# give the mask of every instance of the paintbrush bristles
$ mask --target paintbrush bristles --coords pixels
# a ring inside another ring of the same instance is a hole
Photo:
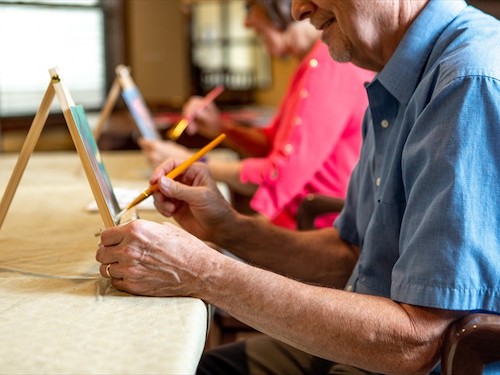
[[[137,197],[126,207],[125,211],[140,203],[141,202],[148,197],[154,192],[149,190],[151,189],[147,189],[146,191],[142,192],[142,194]]]

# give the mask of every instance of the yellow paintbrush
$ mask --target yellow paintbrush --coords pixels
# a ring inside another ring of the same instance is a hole
[[[202,158],[205,154],[217,146],[226,136],[225,134],[221,134],[216,138],[214,139],[182,163],[168,173],[167,172],[166,177],[173,179],[181,174],[195,162]],[[115,219],[116,223],[126,211],[138,204],[158,190],[158,184],[154,184],[149,187],[132,201],[128,206],[117,215]]]

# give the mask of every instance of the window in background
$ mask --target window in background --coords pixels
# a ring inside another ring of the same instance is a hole
[[[258,88],[264,88],[270,85],[271,79],[270,59],[254,32],[244,27],[244,21],[246,13],[244,1],[191,1],[191,57],[194,75],[193,79],[198,80],[197,85],[200,91],[204,92],[221,83],[229,90],[238,91],[252,90]]]
[[[0,0],[0,50],[2,54],[0,61],[0,117],[9,117],[35,114],[50,80],[48,69],[58,66],[75,101],[88,109],[100,107],[105,97],[106,83],[105,35],[104,8],[100,0],[48,0],[28,1]]]

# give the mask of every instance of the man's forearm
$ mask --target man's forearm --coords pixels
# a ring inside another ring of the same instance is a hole
[[[238,215],[231,223],[231,229],[227,228],[217,235],[216,243],[250,263],[302,281],[343,288],[357,260],[359,253],[357,248],[348,244],[340,238],[336,228],[330,228],[309,232],[294,231],[281,228],[268,222],[265,218],[260,218]]]
[[[221,257],[217,262],[219,266],[210,271],[203,283],[203,290],[198,297],[221,308],[242,321],[269,335],[309,353],[337,362],[381,373],[428,374],[437,363],[441,347],[441,338],[447,327],[460,314],[441,310],[421,308],[399,304],[386,298],[370,296],[304,284],[267,271],[255,268],[227,257]]]

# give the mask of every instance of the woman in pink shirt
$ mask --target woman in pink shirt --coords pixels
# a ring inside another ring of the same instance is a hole
[[[361,143],[361,121],[367,105],[367,100],[364,83],[373,79],[373,73],[361,69],[351,64],[339,64],[331,59],[327,46],[319,41],[319,33],[307,22],[294,22],[290,17],[291,2],[287,0],[248,0],[247,5],[248,11],[245,25],[254,29],[264,42],[269,52],[275,56],[292,56],[300,61],[277,112],[270,125],[264,128],[249,128],[222,118],[215,105],[211,104],[202,111],[196,111],[200,98],[194,97],[185,105],[184,114],[194,113],[195,117],[190,129],[197,131],[206,136],[213,137],[222,132],[226,133],[229,146],[251,156],[240,161],[209,160],[208,164],[214,178],[227,183],[233,190],[245,195],[252,196],[250,204],[253,209],[276,224],[288,228],[296,228],[297,206],[308,193],[321,193],[343,198],[346,193],[350,174],[358,159]],[[189,151],[172,142],[151,141],[141,140],[140,145],[152,164],[158,164],[169,156],[186,157]],[[319,227],[331,225],[334,217],[330,215],[316,222]]]

